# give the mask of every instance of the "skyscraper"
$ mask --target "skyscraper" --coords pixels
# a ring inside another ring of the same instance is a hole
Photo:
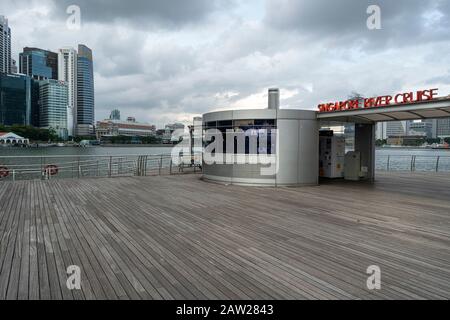
[[[437,135],[439,138],[443,138],[450,137],[450,118],[446,118],[442,119],[438,119],[437,124]]]
[[[78,45],[77,72],[77,96],[76,119],[76,134],[79,136],[90,135],[94,133],[94,86],[93,63],[92,51],[86,45]]]
[[[25,74],[35,79],[43,80],[44,79],[58,79],[58,54],[53,52],[37,48],[33,48],[25,47],[22,53],[19,54],[19,67],[20,73]]]
[[[59,137],[66,139],[68,135],[67,130],[67,116],[68,94],[68,86],[62,81],[47,79],[39,82],[39,120],[41,128],[51,129],[55,130]]]
[[[118,109],[114,109],[114,111],[113,109],[110,115],[110,118],[108,119],[113,120],[120,120],[121,118],[120,111]]]
[[[432,122],[423,120],[418,120],[414,121],[408,121],[408,135],[411,136],[424,136],[427,138],[436,138],[434,137],[433,136],[433,126]]]
[[[8,21],[5,16],[0,16],[0,73],[11,73],[12,62],[11,55],[11,30],[8,25]]]
[[[388,139],[391,136],[403,136],[407,135],[408,131],[408,125],[407,121],[390,121],[392,122],[387,122],[386,127],[386,135]]]
[[[65,82],[68,87],[68,96],[67,119],[67,128],[69,137],[75,135],[76,116],[77,98],[77,52],[74,48],[66,47],[59,50],[58,55],[58,79]]]
[[[4,73],[0,73],[0,124],[5,125],[31,125],[31,80],[28,76],[20,75],[13,75]]]
[[[12,59],[11,72],[13,74],[17,74],[18,72],[17,63],[16,65],[16,60]]]

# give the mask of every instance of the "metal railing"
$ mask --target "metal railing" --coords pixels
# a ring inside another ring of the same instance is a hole
[[[432,172],[450,172],[450,156],[434,155],[436,156],[428,155],[377,155],[376,160],[376,169],[382,171],[409,171],[413,172],[417,171]]]
[[[121,177],[128,176],[143,176],[173,174],[185,172],[190,169],[193,173],[201,170],[202,159],[201,154],[173,156],[170,154],[160,154],[158,155],[92,155],[36,156],[8,156],[0,157],[0,181],[33,180],[45,180],[69,178]]]

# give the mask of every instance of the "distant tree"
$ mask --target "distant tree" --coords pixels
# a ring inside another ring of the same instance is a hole
[[[61,139],[59,138],[54,130],[42,129],[31,126],[21,125],[16,125],[8,126],[0,125],[0,131],[7,132],[12,132],[18,135],[28,139],[31,141],[60,141]]]
[[[348,97],[348,100],[360,100],[360,101],[365,99],[364,95],[361,94],[355,91],[352,91]]]
[[[441,139],[437,138],[430,138],[426,139],[426,142],[429,144],[440,143],[441,141]]]
[[[148,136],[146,137],[142,137],[142,139],[141,140],[143,144],[161,144],[162,142],[162,141],[161,137],[152,136]]]

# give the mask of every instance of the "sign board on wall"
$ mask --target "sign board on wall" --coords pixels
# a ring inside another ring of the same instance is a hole
[[[425,101],[429,101],[435,99],[438,94],[438,89],[429,89],[427,90],[422,90],[414,92],[399,93],[399,94],[360,99],[329,103],[321,104],[318,107],[320,113],[350,110],[361,109],[367,109],[381,107],[386,107]]]

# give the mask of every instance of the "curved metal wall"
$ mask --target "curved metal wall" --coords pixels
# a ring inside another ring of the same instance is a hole
[[[314,111],[294,110],[267,110],[248,110],[228,111],[209,113],[203,116],[204,125],[213,121],[245,120],[272,119],[276,121],[278,131],[277,138],[277,170],[275,174],[267,175],[261,173],[268,165],[258,164],[203,164],[203,179],[220,183],[229,184],[263,186],[295,186],[318,185],[318,167],[319,125]]]

